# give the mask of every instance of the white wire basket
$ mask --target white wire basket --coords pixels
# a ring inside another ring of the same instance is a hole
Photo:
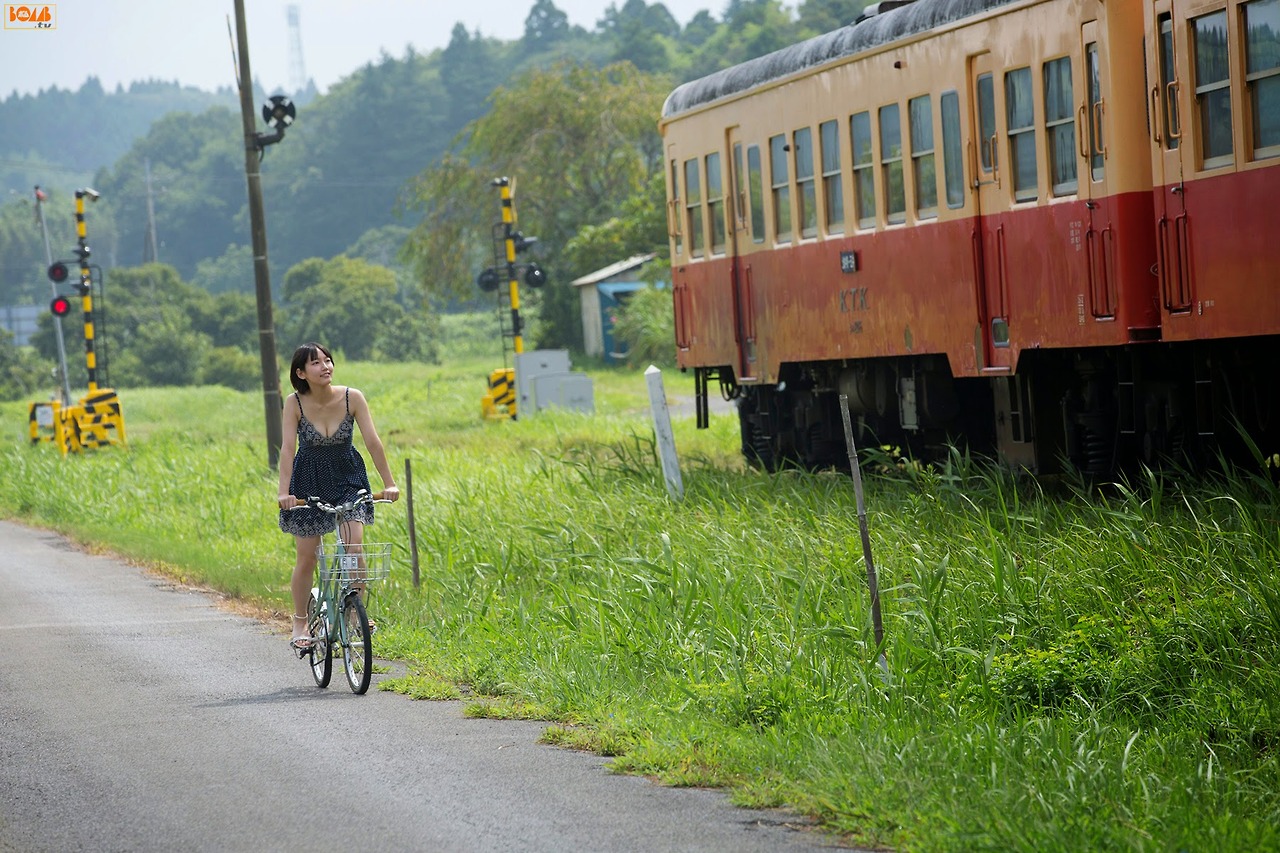
[[[390,575],[392,543],[364,543],[360,545],[345,545],[340,555],[334,543],[324,543],[317,549],[318,571],[321,580],[328,583],[336,578],[344,586],[359,583],[364,583],[382,580]]]

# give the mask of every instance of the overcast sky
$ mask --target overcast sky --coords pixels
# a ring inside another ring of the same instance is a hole
[[[15,92],[32,93],[54,86],[76,90],[93,74],[108,91],[137,80],[156,79],[211,89],[236,85],[227,20],[234,22],[234,0],[60,0],[55,4],[3,3],[4,29],[0,29],[0,100]],[[519,38],[534,0],[288,0],[245,0],[252,74],[269,91],[292,90],[287,6],[299,8],[302,57],[306,73],[324,93],[337,81],[370,62],[377,62],[382,51],[399,58],[410,44],[422,54],[447,45],[454,25],[460,21],[471,31],[506,40]],[[554,0],[556,7],[565,12],[571,24],[593,29],[610,5],[622,6],[625,0]],[[664,5],[683,26],[702,8],[720,20],[727,0],[664,0]],[[19,5],[40,9],[49,4],[56,27],[42,30],[12,28],[10,10]]]

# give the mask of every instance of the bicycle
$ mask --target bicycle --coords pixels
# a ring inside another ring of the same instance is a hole
[[[309,646],[297,650],[299,659],[308,658],[316,687],[326,688],[331,680],[334,648],[341,648],[348,683],[354,694],[363,695],[369,687],[373,664],[371,629],[365,605],[360,594],[368,584],[389,577],[391,543],[366,543],[350,545],[342,540],[342,527],[354,510],[367,503],[392,503],[383,499],[381,492],[372,494],[362,490],[352,501],[335,506],[314,497],[302,499],[297,508],[310,507],[334,515],[336,521],[332,542],[322,540],[317,549],[316,584],[312,589],[308,605],[308,629],[311,639]],[[342,618],[330,618],[337,612]]]

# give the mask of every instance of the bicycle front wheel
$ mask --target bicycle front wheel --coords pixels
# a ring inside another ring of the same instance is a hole
[[[347,679],[353,692],[357,694],[364,694],[369,687],[373,665],[371,636],[365,608],[358,594],[352,593],[345,598],[342,609],[343,639],[343,655]]]
[[[322,688],[329,686],[332,672],[332,651],[329,639],[331,634],[327,603],[319,602],[313,593],[309,602],[309,630],[312,640],[309,656],[310,667],[317,687]]]

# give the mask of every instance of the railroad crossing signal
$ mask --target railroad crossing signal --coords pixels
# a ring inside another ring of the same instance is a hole
[[[91,252],[87,243],[85,219],[85,200],[96,201],[100,193],[87,188],[75,191],[77,240],[76,253],[79,261],[58,261],[50,264],[46,272],[55,285],[70,279],[70,264],[79,264],[80,278],[76,284],[83,306],[86,366],[88,373],[88,393],[75,405],[64,405],[59,401],[31,403],[29,409],[29,433],[32,442],[53,441],[63,454],[125,442],[125,427],[119,399],[114,389],[98,387],[92,285],[92,272],[89,262]],[[54,316],[61,317],[70,312],[71,306],[69,297],[57,294],[49,306]]]
[[[477,285],[482,292],[495,292],[503,281],[507,281],[510,310],[510,331],[503,329],[503,337],[512,337],[514,351],[517,355],[523,353],[522,321],[520,317],[519,282],[521,277],[529,287],[539,288],[546,280],[546,274],[536,262],[516,263],[517,255],[529,250],[537,241],[536,237],[526,235],[515,229],[516,219],[512,179],[505,177],[494,178],[490,184],[500,190],[502,219],[493,229],[494,264],[477,274]],[[482,400],[482,412],[485,417],[516,417],[516,401],[509,388],[514,377],[513,369],[505,367],[492,372],[489,379],[489,391]],[[504,362],[506,353],[504,344]]]

